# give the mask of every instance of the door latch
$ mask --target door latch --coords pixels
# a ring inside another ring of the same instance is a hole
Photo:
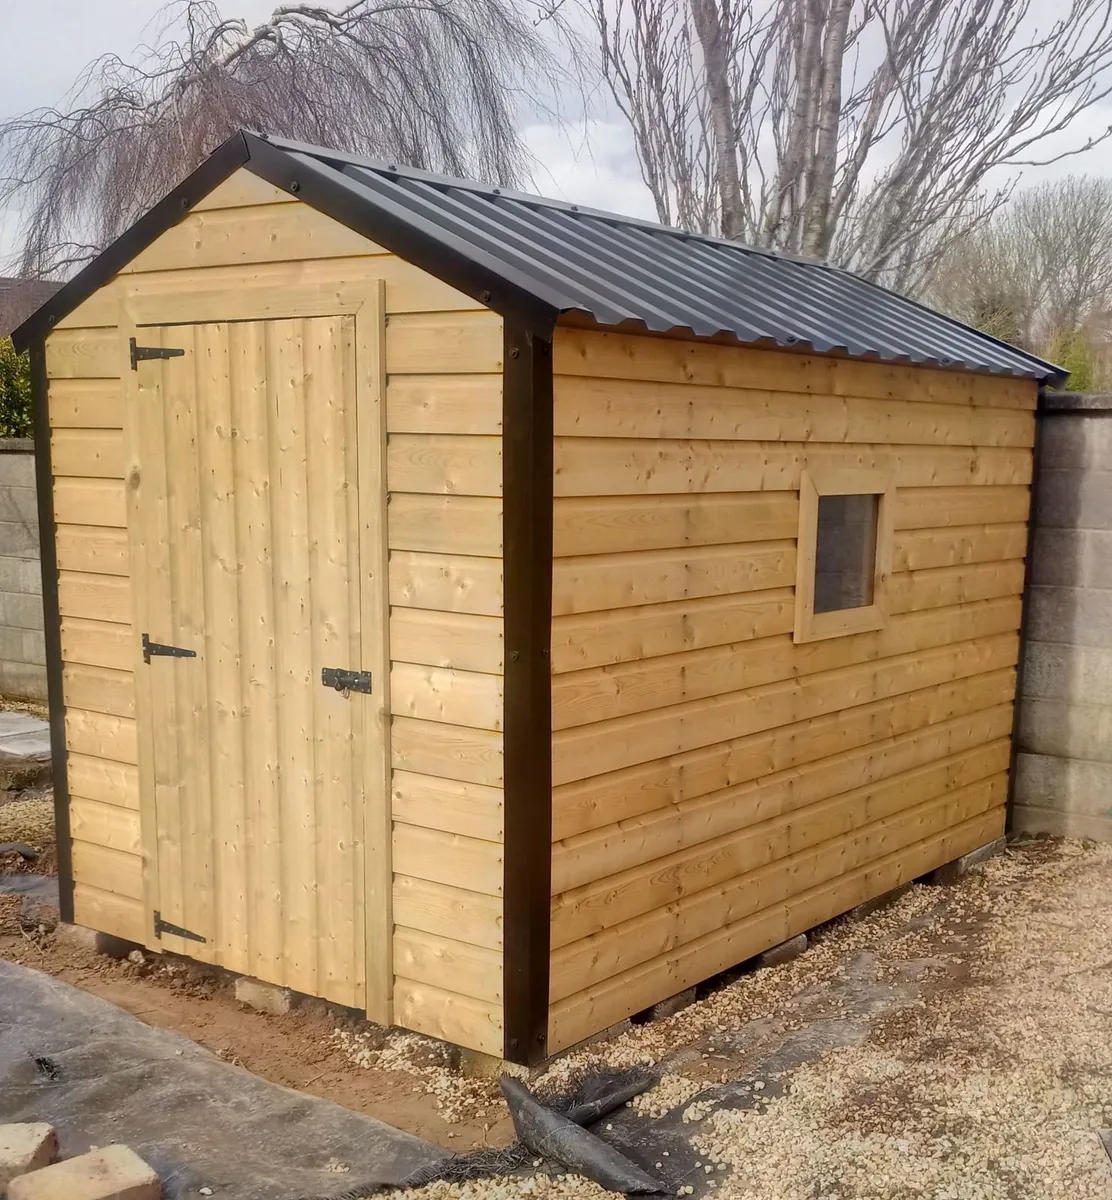
[[[142,650],[144,662],[149,664],[153,656],[162,656],[178,658],[194,658],[198,655],[194,650],[152,642],[146,632],[142,634]]]
[[[355,691],[367,694],[372,692],[372,679],[370,671],[358,671],[336,668],[322,668],[321,681],[324,686],[334,688],[338,691],[345,692]]]
[[[131,369],[136,370],[140,361],[159,359],[167,359],[184,355],[186,351],[182,348],[167,348],[161,347],[139,346],[133,336],[129,340]]]

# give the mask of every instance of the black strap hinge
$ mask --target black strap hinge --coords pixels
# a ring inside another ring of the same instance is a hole
[[[154,919],[154,936],[160,939],[164,933],[200,943],[206,943],[208,939],[196,933],[162,919],[160,911],[155,910],[153,915]]]
[[[139,361],[158,359],[166,359],[184,355],[185,351],[183,348],[167,348],[161,347],[139,346],[133,336],[130,340],[130,355],[131,369],[136,371]]]
[[[358,671],[336,668],[322,668],[321,679],[323,685],[344,692],[353,691],[370,694],[372,690],[372,679],[370,671]]]
[[[146,632],[142,634],[142,647],[143,659],[145,663],[150,663],[152,656],[162,656],[180,658],[196,658],[196,651],[179,647],[152,642]]]

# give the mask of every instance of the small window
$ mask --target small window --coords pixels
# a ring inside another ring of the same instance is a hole
[[[891,485],[881,472],[848,471],[804,472],[800,492],[800,527],[798,543],[795,640],[800,642],[879,629],[886,619],[885,592],[889,567],[891,535],[889,521]]]

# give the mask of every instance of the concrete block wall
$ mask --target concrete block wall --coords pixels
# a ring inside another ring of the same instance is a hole
[[[0,695],[45,701],[47,694],[36,493],[33,447],[28,439],[0,439]]]
[[[1026,632],[1018,726],[1018,747],[1012,823],[1014,829],[1112,841],[1112,395],[1048,394],[1040,416],[1039,445],[1033,495],[1033,541],[1028,573]]]

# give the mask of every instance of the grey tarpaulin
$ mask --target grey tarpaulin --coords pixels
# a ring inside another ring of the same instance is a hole
[[[520,1141],[542,1157],[559,1163],[574,1172],[586,1176],[608,1189],[629,1194],[675,1194],[675,1189],[651,1176],[633,1161],[599,1138],[535,1099],[519,1081],[503,1077],[501,1087],[512,1116],[515,1130]]]
[[[200,1186],[212,1187],[214,1196],[248,1200],[281,1200],[309,1194],[333,1194],[368,1181],[396,1182],[445,1156],[444,1150],[368,1117],[270,1083],[226,1063],[187,1039],[146,1025],[107,1002],[40,973],[0,960],[0,1123],[43,1120],[57,1125],[63,1153],[81,1152],[90,1145],[124,1141],[149,1161],[162,1176],[165,1200],[196,1194]],[[330,1159],[351,1169],[343,1175],[328,1170]],[[46,1073],[34,1060],[48,1061],[55,1070]]]

